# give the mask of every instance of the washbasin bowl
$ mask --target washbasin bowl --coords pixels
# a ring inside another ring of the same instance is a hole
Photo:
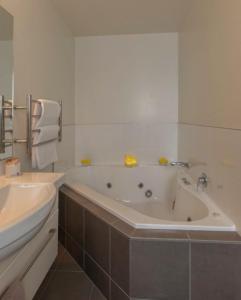
[[[56,189],[54,185],[49,183],[41,183],[31,184],[25,183],[27,184],[10,184],[0,189],[0,260],[1,260],[21,247],[29,241],[40,229],[46,220],[53,206],[56,196]]]

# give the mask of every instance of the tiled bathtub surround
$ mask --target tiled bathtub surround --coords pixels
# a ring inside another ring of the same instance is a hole
[[[236,233],[210,232],[195,232],[148,230],[135,229],[126,224],[65,186],[60,191],[60,239],[68,250],[84,269],[89,276],[103,293],[107,299],[114,300],[142,299],[189,300],[209,300],[214,299],[225,300],[230,299],[235,300],[240,298],[241,292],[239,281],[241,273],[241,239]]]
[[[75,115],[77,124],[108,124],[138,122],[177,122],[178,118],[178,33],[158,33],[156,34],[142,34],[102,36],[76,37],[75,42]]]
[[[92,158],[94,164],[104,164],[123,163],[123,158],[125,154],[134,154],[141,163],[157,163],[160,156],[165,156],[173,160],[177,158],[177,133],[178,127],[177,123],[168,123],[159,122],[155,123],[128,123],[116,124],[82,125],[76,126],[75,141],[76,164],[79,165],[81,159],[88,157]]]
[[[196,178],[203,172],[207,173],[209,180],[207,192],[211,197],[234,222],[240,232],[241,228],[241,217],[240,219],[241,203],[240,199],[241,191],[240,181],[241,175],[241,130],[237,130],[191,125],[179,124],[179,159],[189,161],[194,165],[190,170],[191,174]]]
[[[57,144],[58,156],[58,162],[56,162],[55,166],[55,170],[60,172],[69,168],[69,167],[74,165],[74,157],[75,151],[73,146],[75,143],[75,126],[70,124],[68,125],[63,125],[62,132],[62,142]]]
[[[95,164],[104,164],[123,163],[123,155],[129,153],[137,156],[141,163],[157,163],[159,156],[166,156],[174,160],[177,156],[177,133],[178,111],[178,33],[162,33],[160,34],[149,34],[79,37],[75,39],[76,50],[75,55],[76,62],[75,75],[75,97],[76,145],[75,149],[76,155],[76,164],[80,165],[80,160],[89,156]]]

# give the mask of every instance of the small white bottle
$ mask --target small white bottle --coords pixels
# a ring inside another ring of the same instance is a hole
[[[11,158],[6,160],[5,165],[5,173],[6,177],[19,176],[21,175],[21,168],[20,159],[15,157],[13,157]]]

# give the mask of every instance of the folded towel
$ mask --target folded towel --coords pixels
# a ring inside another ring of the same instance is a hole
[[[33,108],[33,115],[40,115],[40,117],[38,118],[33,117],[32,123],[33,129],[39,128],[39,127],[51,125],[57,125],[58,123],[59,118],[61,110],[60,105],[58,102],[50,100],[40,99],[39,98],[38,102],[34,103]]]
[[[11,285],[1,298],[1,300],[25,300],[25,294],[24,289],[20,281],[16,281]]]
[[[52,126],[46,126],[39,128],[40,132],[38,133],[34,133],[33,137],[32,158],[32,167],[35,168],[42,169],[46,167],[52,163],[56,162],[58,158],[57,153],[57,145],[56,147],[59,129],[59,126],[55,125],[50,125]],[[45,144],[40,144],[40,143],[44,143]]]

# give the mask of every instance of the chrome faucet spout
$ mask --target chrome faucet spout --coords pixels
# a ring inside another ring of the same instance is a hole
[[[202,189],[207,188],[208,184],[208,176],[204,173],[203,173],[198,177],[197,184],[197,189],[198,191],[200,186]]]
[[[190,169],[189,168],[191,167],[190,163],[186,162],[176,161],[174,161],[169,164],[172,166],[178,166],[186,168]]]

